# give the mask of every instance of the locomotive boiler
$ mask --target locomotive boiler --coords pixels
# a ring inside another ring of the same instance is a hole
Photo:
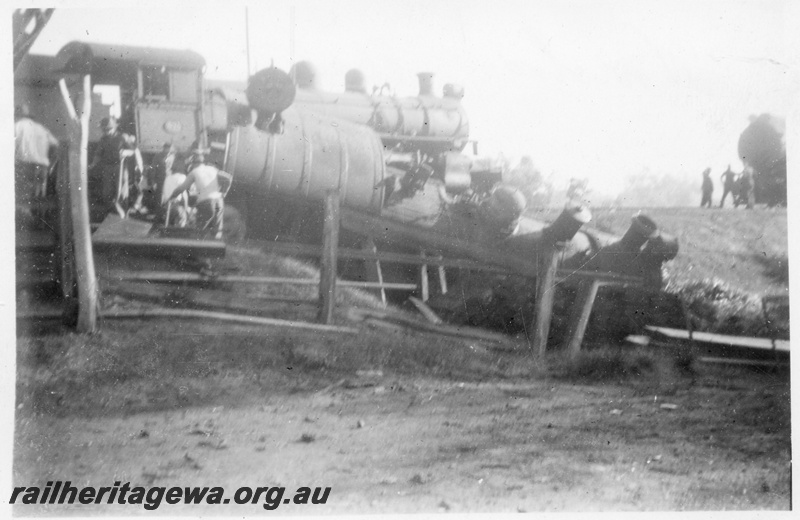
[[[297,206],[298,202],[319,199],[331,188],[337,188],[346,206],[378,214],[392,214],[395,218],[424,225],[432,223],[442,212],[444,200],[469,190],[473,174],[486,176],[484,171],[471,172],[471,158],[461,153],[468,142],[469,128],[467,116],[461,104],[464,89],[452,84],[445,85],[443,97],[436,96],[432,89],[432,73],[419,74],[420,91],[418,96],[401,98],[376,93],[367,95],[361,72],[354,69],[346,74],[346,91],[341,93],[325,92],[317,88],[316,73],[308,62],[299,62],[288,75],[271,67],[252,76],[246,90],[211,89],[206,118],[212,149],[217,148],[216,163],[236,178],[230,200],[247,222],[248,232],[257,235],[283,234],[271,228],[284,221],[275,212],[297,216],[297,208],[285,208],[284,199],[293,199],[289,206]]]

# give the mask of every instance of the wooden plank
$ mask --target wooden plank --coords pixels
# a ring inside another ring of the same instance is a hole
[[[735,336],[695,331],[692,335],[694,341],[715,344],[722,346],[741,347],[765,350],[773,350],[772,340],[768,338],[759,338],[753,337]],[[689,339],[689,331],[664,327],[646,326],[646,329],[670,338],[681,339]],[[776,350],[789,352],[790,347],[790,340],[776,340]]]
[[[412,244],[424,247],[430,253],[443,255],[447,253],[466,256],[483,263],[503,267],[523,276],[537,276],[537,270],[534,263],[499,251],[495,247],[463,241],[437,232],[398,222],[348,208],[343,208],[341,214],[342,226],[351,231],[383,240],[396,241],[408,241]]]
[[[150,222],[142,221],[137,219],[123,218],[116,214],[108,214],[98,228],[93,234],[93,240],[100,238],[117,238],[140,239],[147,238],[153,229],[154,225]]]
[[[593,305],[600,283],[595,280],[583,280],[578,287],[578,293],[572,307],[568,325],[568,330],[564,344],[564,349],[570,358],[575,358],[578,354],[580,350],[591,313]]]
[[[424,264],[448,268],[469,269],[491,272],[510,274],[515,272],[511,269],[480,262],[472,259],[438,255],[422,258],[418,255],[381,251],[373,253],[363,250],[357,250],[345,248],[339,248],[338,253],[339,258],[356,259],[414,265],[420,265]],[[578,281],[585,278],[598,279],[605,284],[616,285],[630,284],[635,285],[642,285],[642,277],[628,275],[617,273],[564,269],[558,269],[556,279],[560,282]],[[261,248],[266,252],[299,256],[320,257],[323,249],[319,246],[281,242],[249,240],[248,242]]]
[[[316,278],[290,278],[262,276],[249,276],[227,275],[211,276],[197,273],[148,271],[130,272],[118,270],[113,270],[103,274],[106,279],[125,281],[172,282],[212,282],[263,284],[270,284],[315,285],[319,286],[320,280]],[[336,285],[344,287],[369,289],[374,288],[384,288],[388,290],[404,290],[411,291],[417,288],[417,284],[395,283],[379,283],[355,281],[339,280]]]
[[[426,303],[419,299],[410,295],[409,300],[420,312],[428,321],[434,324],[440,324],[444,322]]]
[[[439,256],[428,259],[423,259],[417,255],[382,251],[370,252],[366,249],[360,250],[345,248],[339,248],[339,258],[356,259],[389,263],[399,263],[413,265],[421,265],[425,263],[432,265],[464,269],[471,269],[508,273],[509,270],[493,266],[489,266],[473,260],[461,258],[443,257]],[[283,242],[249,240],[248,242],[259,246],[266,252],[299,256],[320,257],[322,253],[321,246]]]
[[[103,253],[108,252],[127,255],[164,256],[195,256],[207,258],[223,258],[226,253],[226,246],[224,242],[216,240],[205,240],[170,238],[141,238],[107,237],[92,237],[92,243],[96,250]]]
[[[379,319],[379,318],[370,317],[365,320],[370,325],[385,329],[394,332],[406,332],[408,331],[407,327]]]
[[[583,279],[590,279],[599,281],[603,285],[634,285],[639,286],[643,285],[644,279],[643,277],[627,275],[618,273],[581,270],[558,269],[556,277],[557,281],[562,282],[567,282],[571,280],[579,281]]]
[[[231,314],[200,310],[157,308],[153,309],[104,311],[102,315],[102,319],[135,319],[158,318],[186,318],[209,319],[252,325],[263,325],[317,331],[357,334],[360,329],[298,321]]]
[[[537,278],[534,308],[534,315],[531,320],[534,324],[534,331],[532,347],[534,354],[540,357],[544,356],[546,350],[551,321],[555,289],[555,280],[558,258],[557,252],[554,246],[544,249],[538,256],[540,274]]]
[[[338,191],[331,190],[326,193],[325,202],[325,212],[323,234],[323,252],[321,260],[319,291],[319,298],[320,302],[318,320],[322,323],[329,324],[333,322],[336,297],[337,259],[338,238],[340,221],[339,210],[339,198]]]
[[[511,339],[505,335],[473,327],[441,324],[442,325],[435,325],[420,321],[395,313],[370,309],[355,308],[351,307],[346,310],[349,318],[357,320],[363,320],[371,318],[388,321],[414,329],[427,332],[432,332],[450,336],[482,341],[486,341],[508,345],[511,343]]]

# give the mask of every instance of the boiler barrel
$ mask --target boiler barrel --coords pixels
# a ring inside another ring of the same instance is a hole
[[[370,126],[384,138],[392,138],[400,140],[419,137],[444,141],[454,141],[462,146],[467,142],[469,134],[469,125],[466,113],[458,99],[452,98],[439,98],[432,96],[398,98],[386,96],[370,96],[355,92],[331,93],[298,89],[295,101],[296,105],[328,116],[335,117]]]
[[[339,188],[341,203],[347,207],[380,213],[383,199],[383,183],[385,172],[382,144],[376,133],[368,127],[309,113],[300,113],[292,107],[282,113],[284,124],[283,134],[273,134],[256,129],[253,125],[231,129],[224,169],[233,175],[234,184],[249,189],[311,199],[322,199],[328,190]]]

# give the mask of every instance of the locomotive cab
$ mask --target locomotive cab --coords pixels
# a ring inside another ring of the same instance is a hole
[[[121,131],[135,136],[141,151],[146,158],[160,151],[164,144],[173,144],[179,152],[187,152],[196,139],[201,138],[204,131],[203,116],[203,70],[206,62],[201,55],[189,50],[156,49],[110,44],[87,43],[74,41],[66,44],[55,57],[60,64],[60,72],[67,75],[90,74],[93,87],[104,86],[119,88],[119,122]],[[89,142],[96,142],[100,137],[93,132]],[[96,107],[99,114],[103,113],[102,107]]]

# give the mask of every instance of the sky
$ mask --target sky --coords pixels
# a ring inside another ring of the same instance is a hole
[[[701,171],[707,167],[720,174],[728,165],[741,170],[735,145],[750,115],[767,112],[786,117],[796,103],[798,84],[796,57],[789,54],[787,23],[788,0],[738,1],[585,0],[575,1],[376,0],[302,1],[273,0],[250,5],[234,2],[149,2],[127,3],[79,4],[90,8],[58,8],[31,51],[40,54],[54,54],[67,42],[74,40],[192,49],[206,57],[208,78],[246,80],[248,68],[245,20],[249,18],[250,72],[273,64],[285,70],[299,59],[314,62],[324,90],[343,91],[345,71],[356,66],[366,74],[368,87],[388,82],[399,96],[417,95],[416,72],[434,71],[437,92],[446,83],[458,83],[466,89],[463,103],[470,120],[471,138],[478,141],[481,155],[502,154],[514,162],[528,154],[542,172],[566,183],[570,177],[587,177],[594,192],[614,194],[627,177],[645,171],[676,174],[699,184]]]

